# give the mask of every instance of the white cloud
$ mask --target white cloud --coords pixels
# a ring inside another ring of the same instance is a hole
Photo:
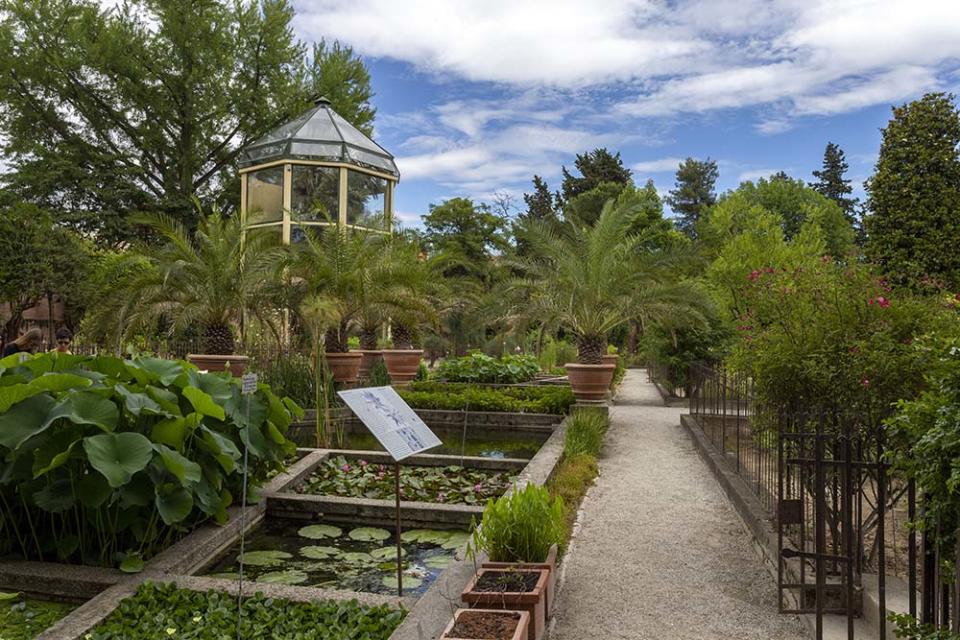
[[[766,168],[762,168],[760,169],[753,169],[741,172],[737,177],[738,182],[755,181],[761,178],[767,178],[781,170],[780,169]]]
[[[633,164],[629,167],[633,172],[642,174],[645,173],[658,173],[675,172],[684,159],[677,157],[667,157],[661,159],[642,161]]]

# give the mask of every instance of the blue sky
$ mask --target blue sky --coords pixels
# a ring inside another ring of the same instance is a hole
[[[662,194],[671,188],[677,163],[686,156],[718,160],[721,191],[779,170],[808,180],[820,164],[825,144],[832,140],[844,149],[860,197],[863,180],[871,174],[890,107],[932,90],[957,91],[960,86],[960,0],[599,0],[595,2],[564,0],[294,0],[296,33],[304,40],[339,39],[363,55],[371,71],[378,109],[375,138],[397,157],[402,176],[394,208],[405,225],[414,227],[429,205],[457,195],[488,202],[496,193],[511,195],[518,210],[536,172],[558,189],[561,164],[571,167],[576,153],[602,146],[619,151],[639,184],[651,177]]]

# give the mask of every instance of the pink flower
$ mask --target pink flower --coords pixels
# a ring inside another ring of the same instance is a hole
[[[473,488],[474,492],[481,492],[483,488],[483,487],[482,483],[476,483]]]
[[[873,298],[869,298],[867,304],[869,305],[873,305],[875,301],[874,300]]]
[[[360,460],[359,461],[359,465],[362,467],[366,467],[368,464],[368,462],[362,459]]]
[[[877,304],[882,308],[886,308],[890,306],[890,301],[883,296],[880,296],[876,298],[876,300]]]
[[[831,257],[828,255],[824,255],[821,257],[821,261],[824,263],[828,263],[831,261]]]
[[[351,470],[351,466],[348,464],[346,463],[341,466],[341,470],[344,472],[348,472]]]
[[[772,274],[776,272],[775,268],[771,267],[767,267],[766,272]]]
[[[754,281],[758,279],[761,273],[757,270],[753,270],[747,277],[749,280]]]
[[[870,380],[865,376],[864,376],[861,381],[862,386],[865,388],[869,388],[870,384]]]
[[[377,473],[377,478],[379,479],[383,479],[385,476],[385,472],[383,471],[381,471]]]
[[[439,502],[445,502],[445,494],[443,493],[439,493],[437,496],[436,501]]]

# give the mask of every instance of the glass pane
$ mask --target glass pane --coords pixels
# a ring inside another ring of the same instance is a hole
[[[301,225],[293,224],[291,227],[291,244],[296,244],[305,241],[307,234],[309,234],[313,239],[318,240],[322,237],[322,235],[328,227],[327,225]]]
[[[348,174],[348,195],[347,218],[348,224],[356,225],[379,229],[386,229],[385,211],[387,184],[386,179],[350,170]]]
[[[259,249],[263,249],[280,245],[282,241],[282,225],[268,225],[270,226],[259,227],[248,229],[246,233],[247,242]]]
[[[337,222],[339,206],[339,168],[325,167],[294,165],[292,169],[292,212],[294,220],[327,221]]]
[[[277,166],[249,173],[247,179],[247,224],[278,221],[282,220],[283,214],[283,166]]]

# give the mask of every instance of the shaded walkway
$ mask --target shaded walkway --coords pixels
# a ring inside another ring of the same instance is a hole
[[[776,613],[776,584],[752,548],[749,535],[680,427],[679,416],[685,409],[663,407],[659,395],[642,370],[629,370],[611,412],[612,424],[600,464],[601,474],[583,504],[580,529],[567,556],[551,640],[630,639],[672,640],[717,639],[802,639],[808,637],[797,618]]]

